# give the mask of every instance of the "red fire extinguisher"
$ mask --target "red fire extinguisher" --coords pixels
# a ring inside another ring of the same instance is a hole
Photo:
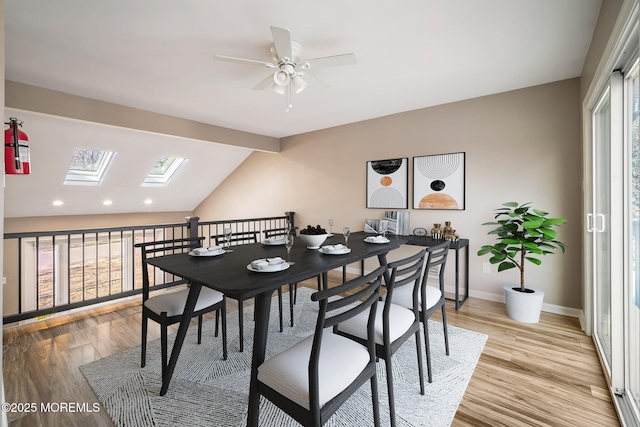
[[[30,152],[27,135],[17,128],[23,124],[15,118],[11,117],[8,122],[9,128],[5,130],[5,173],[21,175],[30,174]]]

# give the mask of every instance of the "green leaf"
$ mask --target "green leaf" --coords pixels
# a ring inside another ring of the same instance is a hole
[[[508,203],[503,203],[503,206],[506,206],[512,208],[518,207],[519,204],[516,202],[506,202]]]
[[[536,214],[543,217],[549,214],[548,213],[548,212],[541,211],[534,208],[535,209],[533,209]]]
[[[525,257],[525,259],[537,265],[541,265],[542,261],[536,258],[530,257]]]
[[[496,264],[503,261],[507,258],[506,254],[496,254],[489,260],[491,264]]]
[[[547,227],[549,226],[562,224],[567,222],[568,221],[564,218],[548,218],[543,221],[542,226]]]
[[[500,264],[498,268],[498,272],[500,272],[508,269],[515,268],[516,266],[514,263],[509,261],[510,262],[504,262]]]
[[[520,244],[520,240],[512,238],[504,238],[506,239],[502,239],[502,243],[507,244]]]
[[[554,230],[549,228],[543,227],[541,227],[539,231],[544,234],[544,236],[550,239],[555,239],[557,235],[557,232]]]
[[[493,247],[491,246],[482,246],[480,250],[478,250],[477,255],[480,256],[484,255],[491,252],[493,249]]]

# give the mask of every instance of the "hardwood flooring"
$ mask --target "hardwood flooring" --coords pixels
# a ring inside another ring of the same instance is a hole
[[[483,333],[489,337],[454,420],[451,426],[620,426],[592,340],[581,331],[577,319],[544,313],[539,323],[531,325],[514,322],[506,316],[503,304],[471,298],[456,312],[452,303],[447,303],[448,324]],[[8,416],[12,427],[25,426],[113,426],[106,412],[91,405],[98,401],[77,367],[140,344],[140,306],[138,300],[48,319],[17,327],[5,326],[3,333],[3,366],[6,402],[18,404],[35,404],[36,410],[32,412],[9,412]],[[41,403],[85,405],[65,411],[42,411]],[[229,301],[229,322],[237,322],[236,301]],[[159,329],[150,321],[149,340],[159,338]],[[304,284],[315,289],[317,283],[313,280]]]

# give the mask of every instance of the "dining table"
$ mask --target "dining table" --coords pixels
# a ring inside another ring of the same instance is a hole
[[[372,235],[364,232],[353,232],[348,239],[348,252],[324,253],[317,249],[307,248],[300,239],[296,239],[289,258],[284,245],[276,245],[260,243],[232,246],[230,251],[218,256],[193,256],[188,253],[170,254],[147,259],[147,263],[190,282],[189,292],[169,360],[163,375],[160,395],[166,395],[201,288],[205,286],[219,291],[232,298],[245,300],[255,298],[255,321],[247,422],[247,426],[257,426],[260,399],[257,383],[257,369],[265,360],[271,302],[273,292],[285,285],[298,283],[316,277],[321,277],[321,287],[329,287],[328,272],[373,257],[377,257],[381,265],[387,265],[386,253],[399,247],[407,242],[406,236],[387,235],[388,243],[370,243],[365,241],[366,237]],[[254,271],[252,260],[281,257],[286,261],[293,261],[292,265],[280,271]],[[345,243],[343,235],[331,235],[322,246],[341,244]],[[389,279],[387,272],[385,278]]]

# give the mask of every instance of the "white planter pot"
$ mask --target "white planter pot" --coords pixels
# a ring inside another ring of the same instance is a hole
[[[537,323],[539,320],[544,297],[544,291],[537,289],[527,288],[535,292],[529,293],[513,290],[514,286],[509,285],[503,287],[504,290],[507,314],[511,319],[525,323]],[[519,285],[515,288],[519,289]]]

